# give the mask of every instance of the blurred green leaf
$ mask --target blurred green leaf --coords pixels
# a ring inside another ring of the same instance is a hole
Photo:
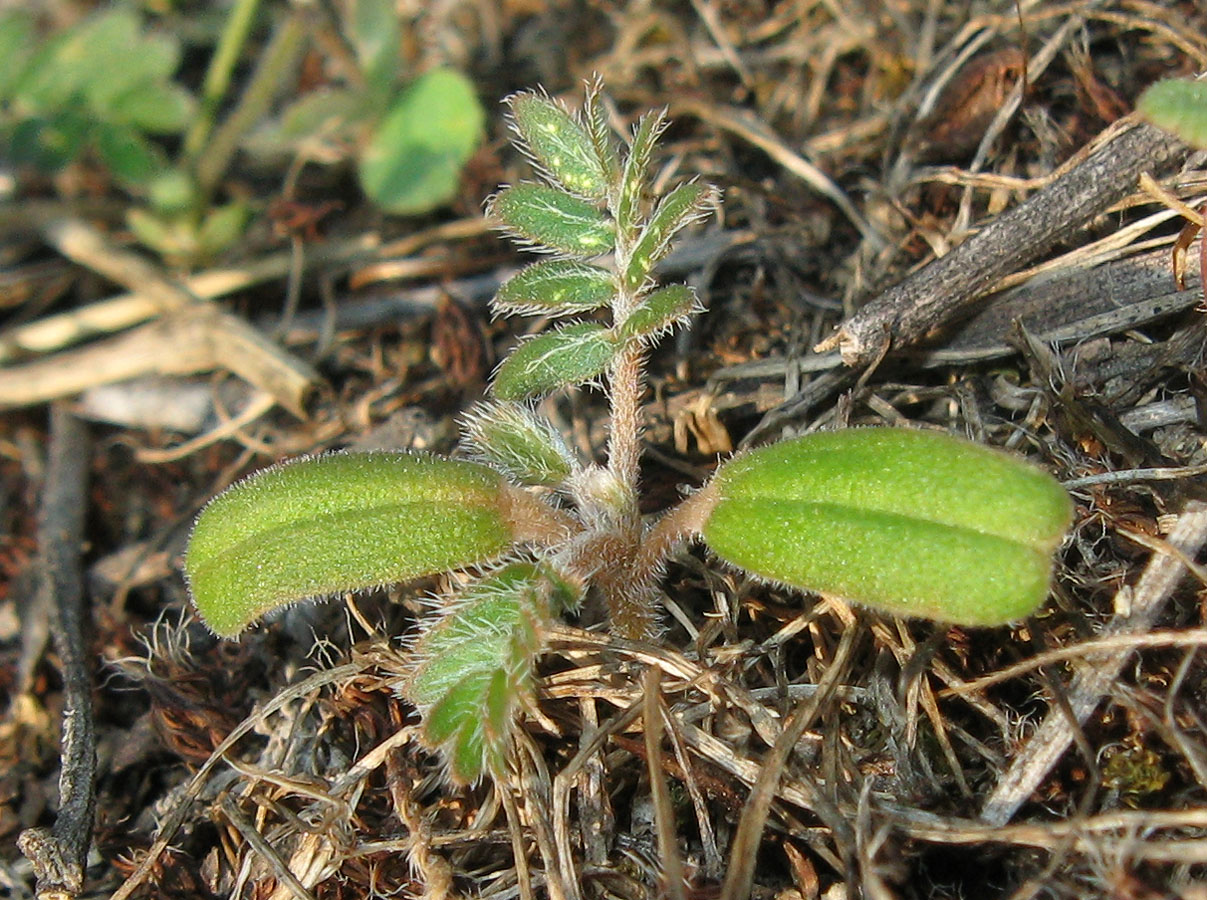
[[[351,89],[325,88],[310,92],[297,100],[287,108],[281,119],[281,132],[285,138],[294,140],[321,133],[338,131],[343,126],[361,120],[370,114],[371,110],[366,104],[363,92]]]
[[[130,207],[126,213],[126,223],[138,241],[158,254],[170,259],[192,253],[196,243],[186,230],[183,234],[184,222],[178,222],[171,216],[158,214],[136,207]]]
[[[615,335],[608,329],[594,323],[578,323],[524,341],[498,366],[491,389],[500,399],[519,400],[550,393],[558,388],[585,383],[603,373],[619,348]]]
[[[166,34],[140,33],[139,20],[133,19],[133,31],[124,31],[116,36],[119,43],[109,46],[94,45],[91,61],[102,71],[85,86],[90,106],[99,113],[112,109],[115,104],[135,90],[142,89],[164,91],[169,87],[180,62],[181,51],[176,39]],[[119,41],[129,39],[129,43],[123,44]]]
[[[37,42],[36,26],[32,15],[24,9],[8,9],[0,14],[0,101],[11,100],[14,87],[22,78]]]
[[[212,208],[205,214],[197,231],[196,246],[196,258],[201,259],[211,258],[231,247],[243,236],[252,212],[246,203],[237,200],[226,204]]]
[[[95,129],[94,134],[98,156],[115,177],[129,185],[141,186],[149,183],[155,175],[166,167],[166,161],[161,152],[147,141],[133,128],[101,122]]]
[[[423,75],[403,93],[380,124],[362,153],[359,162],[360,180],[368,196],[385,211],[405,215],[427,212],[451,200],[458,189],[462,169],[475,150],[483,134],[484,114],[469,79],[452,69],[437,69]]]
[[[168,176],[150,179],[148,190],[151,195],[153,211],[135,207],[128,210],[126,216],[128,226],[140,242],[174,264],[189,267],[209,260],[234,245],[244,234],[251,211],[245,203],[237,200],[205,211],[199,219],[191,203],[183,207],[161,206],[156,202],[167,204],[190,200],[191,194],[177,195],[175,191],[188,188],[187,180],[182,183],[172,176],[176,170],[168,170]]]
[[[72,103],[82,103],[82,86],[78,71],[73,66],[61,64],[56,57],[60,47],[66,43],[71,36],[70,32],[61,32],[47,38],[32,54],[21,77],[13,89],[22,112],[37,113],[60,109]]]
[[[1207,149],[1207,81],[1165,80],[1152,85],[1141,95],[1136,108],[1147,121],[1173,134],[1185,142],[1199,149]]]
[[[1048,596],[1053,554],[1070,522],[1072,506],[1066,491],[1051,476],[1017,458],[946,435],[892,428],[867,428],[815,434],[741,454],[722,466],[713,482],[720,498],[702,530],[703,538],[719,557],[754,574],[799,587],[833,594],[897,614],[968,625],[996,625],[1028,615]]]
[[[359,68],[364,78],[368,94],[378,102],[388,99],[398,76],[401,34],[399,18],[394,0],[352,0],[349,36],[356,53]]]
[[[82,112],[72,109],[65,109],[47,116],[29,118],[17,123],[11,133],[9,152],[11,161],[19,165],[29,165],[45,171],[53,171],[75,160],[82,151],[89,134],[91,122]]]
[[[615,234],[612,222],[593,204],[554,188],[533,184],[519,184],[502,190],[493,199],[490,210],[503,224],[521,238],[552,249],[579,256],[593,256],[608,252],[614,246]]]
[[[357,129],[376,113],[365,90],[325,87],[311,91],[289,104],[279,116],[260,125],[243,140],[243,149],[258,157],[267,158],[290,156],[300,152],[325,162],[341,160],[355,153],[354,142]]]
[[[144,33],[141,14],[131,5],[111,5],[40,42],[29,19],[11,14],[0,19],[0,79],[9,104],[1,112],[9,154],[15,162],[53,171],[73,162],[87,147],[126,185],[145,185],[167,164],[161,150],[144,136],[148,133],[173,133],[181,130],[192,113],[192,95],[169,81],[180,60],[179,44],[172,36]],[[21,49],[10,45],[19,40],[26,43]]]
[[[148,82],[137,85],[111,99],[107,112],[109,121],[118,122],[136,127],[145,132],[153,134],[173,134],[182,131],[195,112],[194,98],[183,88],[174,84]]]
[[[175,167],[163,169],[147,186],[148,200],[152,209],[159,214],[167,215],[178,214],[192,209],[197,201],[195,184],[188,174]]]

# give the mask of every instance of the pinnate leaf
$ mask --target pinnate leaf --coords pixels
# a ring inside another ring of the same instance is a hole
[[[481,562],[497,555],[512,543],[512,528],[504,514],[503,483],[500,474],[482,465],[407,453],[357,453],[304,458],[258,472],[212,500],[199,515],[186,550],[185,570],[195,606],[203,619],[219,636],[232,637],[265,613],[293,601],[384,584]]]
[[[573,458],[561,437],[549,422],[526,405],[509,401],[487,401],[476,406],[465,420],[463,439],[476,459],[490,465],[521,484],[556,486],[564,482],[574,470]]]
[[[572,255],[591,256],[608,252],[612,249],[615,238],[613,224],[595,205],[554,188],[533,184],[520,184],[504,189],[496,195],[491,205],[491,211],[504,225],[524,240]]]
[[[473,782],[486,773],[500,774],[516,712],[531,700],[533,663],[543,647],[542,630],[555,611],[575,604],[581,590],[544,564],[521,562],[509,565],[469,585],[416,640],[411,648],[413,668],[402,693],[424,714],[424,741],[444,752],[452,781],[459,784]]]
[[[572,194],[600,201],[607,195],[609,180],[589,134],[579,122],[557,103],[542,94],[528,92],[515,95],[509,99],[515,129],[538,165],[553,179]]]
[[[646,339],[658,337],[677,325],[687,321],[693,313],[703,311],[694,292],[689,286],[679,284],[666,286],[645,296],[622,323],[619,329],[621,336],[627,339]]]
[[[1140,97],[1137,108],[1144,119],[1173,134],[1185,142],[1199,149],[1207,149],[1207,81],[1165,80],[1151,85]]]
[[[674,235],[685,226],[704,217],[716,201],[716,190],[709,185],[691,182],[677,187],[662,199],[631,250],[630,259],[624,275],[627,286],[631,289],[640,288],[653,268],[669,251]]]
[[[831,593],[897,614],[968,625],[996,625],[1027,615],[1046,598],[1052,571],[1052,554],[1070,522],[1071,502],[1062,487],[1046,473],[1022,461],[985,447],[935,433],[886,428],[820,433],[760,449],[733,459],[721,468],[714,483],[720,498],[701,531],[706,542],[721,558],[755,574],[806,589]]]
[[[493,391],[497,397],[506,400],[519,400],[550,393],[558,388],[587,382],[603,373],[618,349],[617,339],[611,330],[592,323],[579,323],[524,341],[498,368],[494,376]]]
[[[494,300],[494,309],[497,314],[564,315],[589,311],[608,305],[617,292],[613,275],[605,269],[575,260],[554,259],[540,262],[529,266],[507,280],[500,288]]]

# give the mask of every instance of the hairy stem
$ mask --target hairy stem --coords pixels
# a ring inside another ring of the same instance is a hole
[[[645,350],[635,342],[624,348],[611,365],[609,373],[611,416],[608,450],[608,467],[619,483],[625,486],[629,500],[624,519],[637,519],[637,493],[643,424],[641,402],[645,384],[644,372]]]
[[[660,571],[664,562],[680,543],[697,535],[720,498],[720,494],[714,484],[709,484],[663,515],[643,537],[636,560],[638,571]]]
[[[552,546],[564,543],[575,534],[582,531],[583,526],[576,518],[561,510],[557,509],[521,488],[507,485],[500,498],[503,518],[511,526],[516,541],[544,546]]]
[[[641,530],[639,522],[635,521],[624,527],[599,535],[585,547],[584,560],[592,572],[591,581],[603,596],[608,606],[609,622],[612,633],[624,639],[640,641],[654,639],[658,633],[658,619],[656,611],[656,588],[658,569],[644,570],[638,564]]]

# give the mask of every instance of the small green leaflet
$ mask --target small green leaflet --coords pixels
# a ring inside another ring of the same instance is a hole
[[[492,389],[496,396],[505,400],[519,400],[550,393],[558,388],[586,382],[602,374],[620,347],[612,330],[593,323],[579,323],[524,341],[496,370]]]
[[[608,305],[616,293],[613,275],[608,270],[575,260],[553,259],[532,264],[507,280],[500,288],[493,302],[495,314],[553,315],[558,316],[591,311]]]
[[[554,180],[573,194],[598,201],[607,196],[609,181],[590,136],[580,123],[559,105],[542,94],[527,92],[515,95],[509,99],[515,129],[536,163]]]
[[[613,248],[615,236],[612,222],[593,204],[551,187],[525,183],[506,188],[496,195],[491,205],[491,212],[508,228],[524,240],[572,255],[591,256],[606,253]]]

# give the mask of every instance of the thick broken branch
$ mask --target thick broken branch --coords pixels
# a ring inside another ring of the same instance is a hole
[[[886,350],[911,345],[935,328],[947,323],[992,289],[1000,279],[1033,262],[1054,245],[1075,235],[1086,223],[1134,191],[1141,173],[1162,171],[1185,156],[1188,148],[1164,132],[1145,124],[1128,129],[1093,152],[1084,161],[1010,211],[999,216],[958,247],[879,296],[850,317],[832,336],[817,346],[819,351],[838,347],[847,366],[867,366]]]

